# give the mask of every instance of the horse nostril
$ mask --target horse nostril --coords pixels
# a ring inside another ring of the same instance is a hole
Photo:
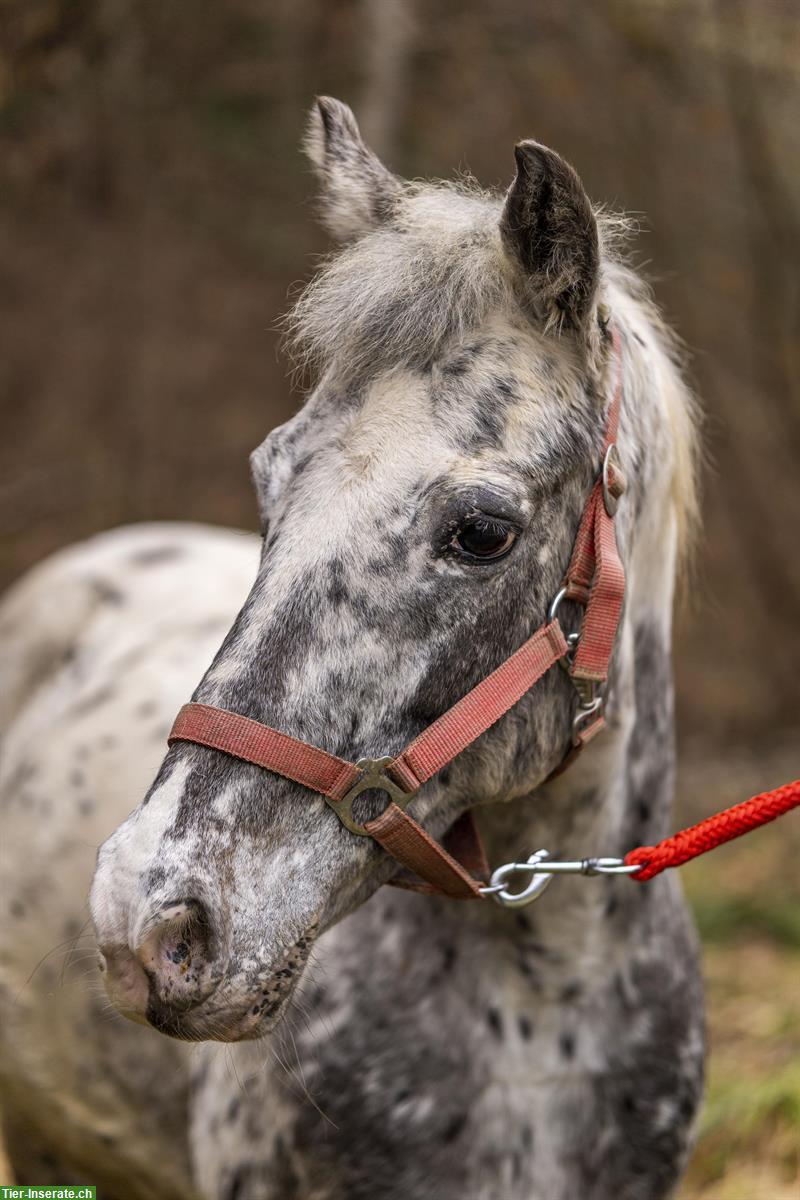
[[[185,1011],[198,1005],[212,993],[222,977],[219,940],[207,906],[198,899],[189,897],[164,902],[150,919],[135,948],[135,954],[150,979],[151,998],[166,1008]]]

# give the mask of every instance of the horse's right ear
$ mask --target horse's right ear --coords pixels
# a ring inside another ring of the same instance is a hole
[[[305,144],[305,149],[322,183],[322,215],[325,225],[336,238],[346,240],[359,236],[380,224],[390,213],[401,188],[400,180],[390,172],[364,143],[354,116],[349,107],[336,99],[320,96],[311,110]]]
[[[517,268],[531,305],[548,327],[559,331],[566,327],[582,333],[588,328],[595,304],[599,275],[599,243],[597,225],[592,205],[576,172],[557,153],[534,141],[522,141],[515,148],[517,174],[508,192],[500,224],[500,231],[505,249]]]

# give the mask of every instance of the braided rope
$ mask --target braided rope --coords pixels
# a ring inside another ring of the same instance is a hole
[[[679,832],[656,845],[639,847],[625,855],[625,865],[643,864],[642,869],[630,877],[639,882],[647,881],[667,868],[679,866],[690,860],[775,819],[800,805],[800,779],[761,794],[712,816],[693,826]]]

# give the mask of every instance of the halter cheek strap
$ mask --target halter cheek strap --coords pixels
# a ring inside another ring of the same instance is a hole
[[[433,840],[405,809],[420,787],[508,712],[557,662],[566,668],[578,692],[579,706],[574,725],[573,745],[560,769],[603,727],[603,704],[599,690],[606,681],[624,596],[625,577],[612,521],[625,484],[616,455],[622,380],[619,334],[612,332],[617,377],[607,419],[602,472],[595,483],[584,510],[564,584],[551,609],[551,619],[485,679],[423,731],[397,756],[353,763],[240,714],[194,702],[181,708],[168,738],[170,745],[181,740],[206,746],[281,775],[323,796],[352,834],[371,837],[413,875],[392,880],[396,885],[457,898],[480,898],[488,868],[471,812],[457,821],[443,845]],[[362,791],[385,790],[390,801],[380,816],[361,825],[353,814],[353,803]],[[561,598],[573,599],[585,607],[580,633],[567,640],[555,615]]]

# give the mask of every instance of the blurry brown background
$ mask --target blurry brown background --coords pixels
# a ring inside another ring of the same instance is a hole
[[[794,0],[249,0],[0,0],[0,582],[7,582],[55,547],[121,522],[171,517],[254,526],[246,454],[299,403],[289,386],[274,327],[292,285],[307,277],[325,241],[313,222],[312,179],[297,146],[313,94],[327,91],[352,103],[367,136],[395,171],[439,176],[467,167],[484,183],[508,184],[516,138],[535,135],[574,162],[593,197],[640,214],[644,226],[635,248],[669,317],[692,352],[692,378],[706,411],[704,529],[679,629],[677,660],[682,751],[677,820],[687,821],[797,776],[800,691],[800,5]],[[698,1146],[681,1200],[796,1200],[800,1192],[800,1023],[797,1006],[800,953],[800,817],[793,816],[686,868],[683,873],[704,943],[712,1048],[708,1094]]]
[[[0,0],[0,337],[2,581],[6,582],[55,547],[121,522],[169,516],[249,526],[255,521],[246,463],[248,451],[295,407],[274,329],[291,284],[307,276],[325,241],[313,222],[312,180],[298,147],[305,112],[315,92],[329,92],[351,102],[369,139],[394,169],[410,175],[445,174],[466,166],[484,183],[508,184],[515,138],[533,135],[557,148],[577,166],[592,196],[643,215],[636,253],[655,283],[658,298],[692,352],[692,374],[707,413],[704,535],[679,642],[680,715],[686,736],[756,746],[797,728],[800,586],[797,515],[800,508],[800,170],[800,6],[787,0],[491,0],[433,0],[235,0],[197,5],[164,0]]]

